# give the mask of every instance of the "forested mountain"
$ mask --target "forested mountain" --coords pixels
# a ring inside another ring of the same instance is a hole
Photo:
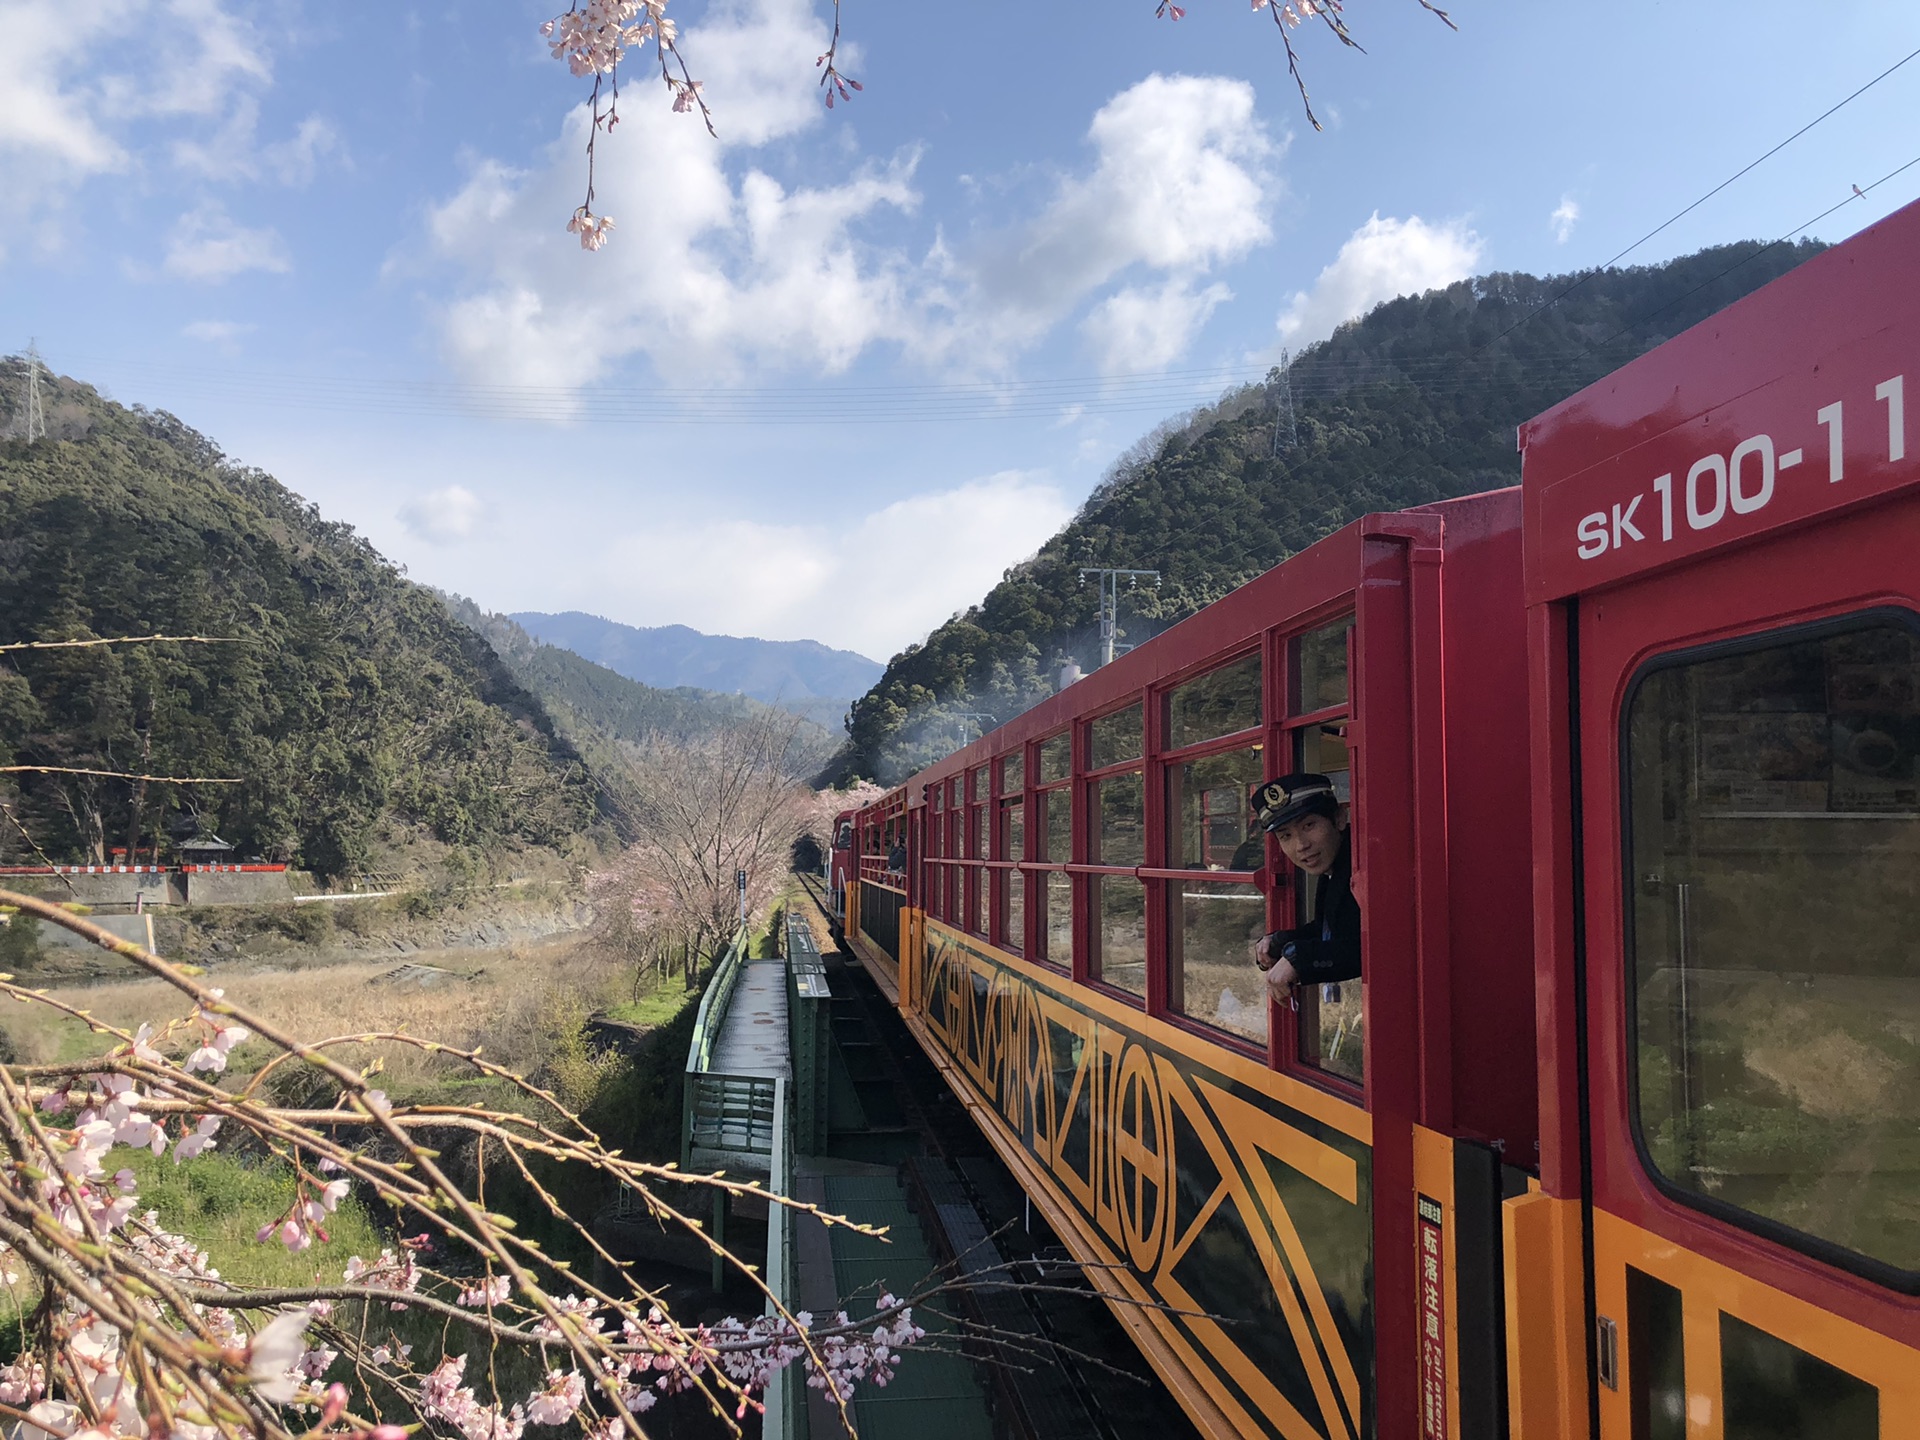
[[[584,761],[480,635],[453,620],[435,594],[405,579],[347,525],[328,521],[265,473],[233,464],[209,441],[170,415],[120,407],[73,380],[43,381],[50,439],[0,441],[0,645],[153,635],[216,637],[220,642],[0,649],[0,764],[192,778],[192,783],[155,783],[74,773],[0,774],[0,797],[20,824],[0,820],[0,861],[27,859],[34,844],[59,861],[98,861],[109,847],[204,827],[251,854],[338,875],[460,847],[476,854],[573,845],[596,823],[595,791]],[[10,409],[23,388],[19,361],[0,362],[0,385]]]
[[[854,652],[834,649],[815,641],[771,641],[755,638],[705,634],[685,626],[635,627],[576,611],[553,614],[525,612],[508,616],[537,639],[562,647],[650,687],[692,687],[721,692],[735,692],[811,714],[838,704],[842,710],[828,717],[837,727],[845,702],[876,682],[883,667]],[[808,707],[806,701],[833,702]]]
[[[543,702],[565,736],[592,761],[599,745],[609,741],[639,742],[651,734],[682,741],[698,738],[768,708],[763,702],[738,694],[724,694],[688,686],[658,688],[630,678],[567,649],[535,639],[510,616],[486,613],[471,600],[451,595],[444,599],[455,618],[484,636],[518,681]],[[842,733],[802,718],[795,722],[797,747],[820,763],[830,755]]]
[[[1077,583],[1078,566],[1159,569],[1164,585],[1121,596],[1121,638],[1137,643],[1357,517],[1518,483],[1516,425],[1800,263],[1823,246],[1744,243],[1712,248],[1662,265],[1545,278],[1501,272],[1386,303],[1294,357],[1287,379],[1295,416],[1291,434],[1282,422],[1280,374],[1226,395],[1219,404],[1161,426],[1119,460],[1073,521],[971,608],[891,660],[882,678],[852,707],[849,740],[823,778],[837,782],[859,775],[892,783],[979,733],[959,712],[978,710],[1003,721],[1047,694],[1058,663],[1071,657],[1088,669],[1097,657],[1097,594]]]

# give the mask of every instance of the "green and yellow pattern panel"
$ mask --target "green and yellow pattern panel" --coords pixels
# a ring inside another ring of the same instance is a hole
[[[1365,1112],[1235,1053],[929,919],[924,947],[909,956],[907,1019],[1018,1176],[1082,1260],[1104,1268],[1092,1273],[1203,1429],[1248,1435],[1356,1440],[1372,1434],[1371,1131]]]

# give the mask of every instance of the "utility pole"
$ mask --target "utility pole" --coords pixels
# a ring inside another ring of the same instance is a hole
[[[27,355],[27,389],[25,435],[25,440],[45,439],[46,431],[40,396],[38,373],[40,364],[36,340],[30,339]]]
[[[1297,425],[1290,381],[1290,353],[1283,349],[1281,365],[1277,367],[1278,387],[1275,425],[1272,442],[1271,455],[1278,456],[1282,448],[1292,448],[1298,445]]]
[[[1151,580],[1157,589],[1161,578],[1159,570],[1149,570],[1088,567],[1079,569],[1079,581],[1082,586],[1090,575],[1096,577],[1100,586],[1100,603],[1101,667],[1111,662],[1117,654],[1133,647],[1116,647],[1115,638],[1117,626],[1118,581],[1127,577],[1131,590],[1143,579]]]

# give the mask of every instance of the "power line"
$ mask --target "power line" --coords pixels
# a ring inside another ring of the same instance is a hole
[[[1581,274],[1573,283],[1547,301],[1540,309],[1521,318],[1487,343],[1495,343],[1532,319],[1535,315],[1553,307],[1572,293],[1721,192],[1874,87],[1920,55],[1918,48],[1909,53],[1777,144],[1598,266]]]
[[[1862,199],[1874,190],[1920,163],[1919,155],[1863,188],[1854,187],[1848,196],[1805,222],[1699,283],[1689,290],[1624,326],[1613,334],[1582,351],[1577,360],[1601,351],[1634,329],[1658,317],[1729,274],[1788,242],[1857,199]]]

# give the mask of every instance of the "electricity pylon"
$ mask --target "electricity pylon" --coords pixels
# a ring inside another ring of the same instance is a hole
[[[1100,603],[1101,667],[1112,662],[1116,653],[1115,639],[1117,623],[1118,580],[1128,577],[1132,589],[1141,579],[1149,579],[1157,588],[1161,578],[1159,570],[1148,570],[1087,567],[1079,570],[1079,580],[1082,586],[1089,575],[1097,577],[1101,588]]]
[[[36,341],[30,339],[27,355],[27,381],[25,437],[29,442],[45,438],[46,430],[41,403],[38,373],[40,364]]]
[[[1297,427],[1290,378],[1290,354],[1283,349],[1281,366],[1277,367],[1279,392],[1277,398],[1275,427],[1272,442],[1271,454],[1277,456],[1283,448],[1291,448],[1298,445]]]

